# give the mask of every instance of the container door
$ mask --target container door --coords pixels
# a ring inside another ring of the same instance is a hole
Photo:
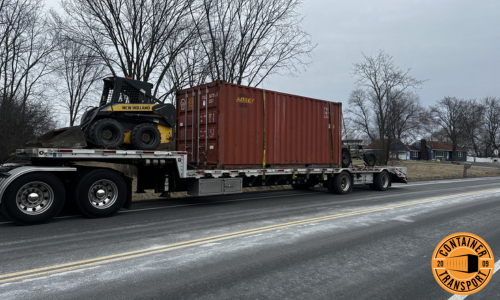
[[[188,151],[188,161],[189,165],[199,168],[203,168],[209,165],[217,164],[217,136],[217,104],[218,87],[213,83],[189,89],[177,96],[178,121],[177,122],[177,151]]]

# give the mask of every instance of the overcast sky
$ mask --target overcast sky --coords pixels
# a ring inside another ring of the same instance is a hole
[[[313,43],[317,44],[310,68],[296,77],[276,76],[269,78],[263,86],[267,89],[345,103],[354,87],[354,79],[352,75],[352,64],[362,61],[362,53],[375,56],[380,49],[393,56],[396,65],[403,68],[411,68],[411,76],[428,80],[419,92],[422,102],[427,106],[446,96],[454,96],[460,98],[481,98],[487,96],[500,97],[500,0],[352,0],[348,1],[328,0],[305,0],[299,12],[304,16],[303,28],[311,34]],[[47,6],[59,9],[59,0],[46,0]]]
[[[396,65],[405,68],[411,68],[410,74],[416,78],[428,80],[419,91],[422,102],[426,105],[431,105],[445,96],[455,96],[461,98],[479,98],[490,95],[500,97],[500,0],[494,0],[363,0],[339,1],[325,0],[305,0],[300,11],[305,17],[303,25],[304,29],[311,34],[313,41],[317,44],[311,66],[296,78],[274,76],[265,83],[265,88],[328,100],[346,103],[354,85],[352,74],[352,63],[363,61],[361,52],[367,55],[376,55],[380,49],[393,56]]]

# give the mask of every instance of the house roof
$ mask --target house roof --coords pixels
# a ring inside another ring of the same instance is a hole
[[[441,142],[427,141],[427,146],[428,146],[433,150],[438,150],[451,151],[453,150],[453,146],[451,142]],[[466,151],[463,147],[457,146],[456,150],[459,151]]]
[[[412,151],[419,151],[421,150],[411,145],[405,145]]]
[[[375,140],[365,147],[363,148],[366,150],[380,150],[382,147],[382,140],[380,139],[376,140]],[[403,144],[403,143],[398,140],[394,140],[391,146],[391,150],[395,150],[398,149],[402,151],[403,150],[408,151],[405,149],[401,149],[398,147],[407,148],[408,148],[408,146]],[[385,139],[384,140],[387,144],[388,140],[389,139]]]

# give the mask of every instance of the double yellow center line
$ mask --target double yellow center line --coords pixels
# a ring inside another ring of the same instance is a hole
[[[261,227],[240,231],[198,239],[192,240],[139,250],[73,262],[29,270],[1,275],[0,276],[0,284],[26,279],[81,269],[136,258],[175,250],[195,246],[236,238],[279,229],[313,223],[376,212],[426,203],[440,201],[459,197],[463,197],[496,192],[500,192],[500,188],[486,190],[425,199],[424,200],[414,201],[368,209],[361,210],[313,218],[296,221]]]

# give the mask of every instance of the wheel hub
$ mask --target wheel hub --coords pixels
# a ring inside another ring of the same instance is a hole
[[[107,130],[103,130],[102,135],[103,139],[110,140],[112,138],[113,134],[111,130],[109,129],[105,129]]]
[[[388,176],[384,174],[382,178],[382,184],[384,188],[387,188],[389,184],[389,180]]]
[[[89,199],[91,204],[96,208],[100,209],[104,209],[109,207],[113,205],[116,200],[118,196],[118,190],[116,186],[112,181],[105,179],[96,182],[90,187],[89,194]]]
[[[21,187],[18,191],[16,197],[17,207],[23,212],[30,215],[37,215],[42,213],[48,209],[52,204],[54,200],[54,194],[52,188],[47,184],[43,182],[30,182]]]
[[[28,202],[32,203],[30,204],[35,204],[39,201],[40,197],[40,194],[36,193],[38,192],[32,192],[34,193],[30,193],[27,197]]]
[[[148,132],[144,132],[141,136],[142,141],[145,143],[149,143],[151,142],[153,138],[152,134],[151,134]]]
[[[347,179],[348,178],[343,177],[345,178],[342,178],[340,185],[342,190],[344,190],[344,191],[348,189],[349,187],[349,183]]]
[[[96,191],[96,197],[100,200],[102,200],[106,198],[106,191],[102,189],[100,189]]]

